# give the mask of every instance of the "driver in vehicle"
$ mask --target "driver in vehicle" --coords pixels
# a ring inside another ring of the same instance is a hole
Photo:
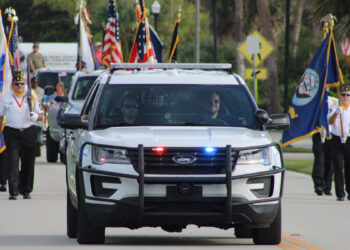
[[[138,104],[137,99],[132,96],[128,95],[124,97],[123,96],[121,103],[122,122],[122,123],[133,124],[135,123],[138,113]]]
[[[215,124],[221,124],[226,125],[227,123],[221,119],[219,112],[220,108],[221,100],[220,102],[220,97],[217,92],[213,91],[206,95],[204,99],[203,100],[204,104],[204,108],[202,116],[202,120],[204,123]]]

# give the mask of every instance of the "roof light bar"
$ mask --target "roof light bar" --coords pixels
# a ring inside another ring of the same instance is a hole
[[[229,70],[233,69],[231,64],[210,63],[212,64],[200,63],[157,63],[153,64],[149,63],[112,63],[111,66],[112,70],[123,69],[201,69],[222,70]]]

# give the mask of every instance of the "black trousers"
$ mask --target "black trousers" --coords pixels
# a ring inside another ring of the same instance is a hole
[[[325,174],[325,168],[324,170],[325,162],[323,146],[320,133],[317,133],[312,136],[312,143],[313,141],[312,148],[314,156],[314,163],[312,173],[312,177],[314,184],[314,188],[324,190],[325,184],[324,176]]]
[[[7,181],[7,170],[4,164],[5,164],[4,158],[5,152],[4,152],[0,154],[0,184],[2,185],[6,185]]]
[[[324,163],[324,177],[325,185],[324,190],[327,191],[331,191],[332,187],[332,182],[334,170],[333,164],[331,160],[331,150],[332,144],[331,140],[326,140],[324,144],[323,142]]]
[[[5,127],[4,132],[5,141],[7,149],[5,151],[5,160],[7,169],[8,177],[8,181],[9,191],[10,195],[27,194],[31,193],[33,189],[35,157],[37,144],[36,142],[37,138],[37,130],[35,126],[30,127],[22,130],[16,129],[9,127]],[[19,158],[21,162],[21,166],[19,171]]]
[[[332,134],[331,145],[331,160],[333,164],[334,170],[335,189],[337,197],[345,197],[344,184],[344,175],[345,173],[345,179],[346,193],[350,194],[350,157],[350,140],[348,139],[346,143],[341,143],[341,138]],[[343,171],[344,168],[344,172]]]

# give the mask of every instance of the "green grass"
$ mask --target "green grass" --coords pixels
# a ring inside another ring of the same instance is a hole
[[[286,159],[284,160],[285,168],[288,170],[303,173],[311,175],[313,166],[313,160],[311,159],[305,159],[299,160],[301,159],[296,160]]]
[[[282,148],[282,151],[285,152],[300,153],[312,153],[312,149],[310,148],[299,148],[289,147],[286,147]]]

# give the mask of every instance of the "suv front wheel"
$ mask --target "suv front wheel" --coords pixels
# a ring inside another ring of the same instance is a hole
[[[257,228],[252,230],[253,239],[254,243],[259,245],[278,244],[281,242],[281,205],[279,205],[278,211],[276,217],[271,225],[267,228]]]
[[[86,213],[85,209],[82,204],[82,206],[79,206],[78,213],[78,228],[77,226],[78,235],[77,239],[80,244],[103,244],[105,239],[105,227],[95,227],[89,219]]]

